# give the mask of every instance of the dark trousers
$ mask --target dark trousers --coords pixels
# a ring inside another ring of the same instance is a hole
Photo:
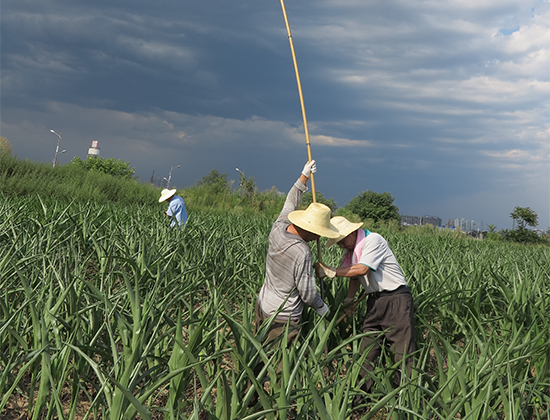
[[[271,325],[263,341],[264,346],[272,342],[284,334],[288,322],[288,333],[286,347],[288,348],[299,336],[302,322],[298,321],[287,320],[287,321],[275,319]],[[256,335],[260,327],[269,317],[264,314],[257,302],[256,301],[255,310],[255,325],[254,334]],[[265,365],[261,359],[253,369],[253,374],[257,377]],[[255,391],[248,406],[252,406],[256,404],[258,400],[258,393]],[[279,364],[276,372],[279,376],[282,370],[282,360]],[[248,384],[248,389],[253,384],[249,379]]]
[[[367,303],[367,310],[363,324],[363,332],[382,332],[388,330],[384,335],[364,337],[361,344],[361,354],[370,348],[363,367],[359,373],[362,380],[368,373],[373,371],[375,363],[380,357],[383,345],[389,345],[391,350],[394,354],[396,363],[400,361],[406,356],[405,364],[408,377],[411,377],[413,362],[412,353],[416,352],[415,337],[413,299],[408,286],[406,292],[402,293],[379,296],[369,296]],[[368,379],[361,389],[370,393],[373,383],[372,379]]]
[[[301,321],[285,320],[280,320],[276,318],[271,325],[265,338],[263,343],[267,344],[281,336],[285,331],[287,323],[289,323],[287,346],[294,342],[299,335],[301,327]],[[257,302],[256,301],[255,310],[255,334],[257,333],[260,327],[269,317],[264,314]]]

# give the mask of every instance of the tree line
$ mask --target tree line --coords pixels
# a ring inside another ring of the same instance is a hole
[[[19,160],[11,155],[12,150],[11,145],[7,139],[0,137],[0,183],[1,191],[6,194],[47,194],[52,197],[81,200],[139,202],[151,204],[156,203],[157,188],[149,184],[139,182],[135,176],[135,169],[126,161],[97,157],[89,157],[85,160],[76,157],[68,164],[52,168],[47,164]],[[275,188],[259,193],[253,176],[248,177],[240,170],[238,185],[234,188],[234,180],[228,180],[228,174],[213,169],[195,185],[179,191],[190,210],[206,210],[247,214],[258,213],[275,216],[279,213],[284,201],[284,195]],[[399,230],[401,218],[393,196],[388,192],[378,193],[367,189],[354,197],[344,207],[338,207],[334,199],[325,197],[322,192],[316,191],[316,201],[327,205],[334,215],[342,215],[355,222],[363,221],[366,227],[375,228],[381,224]],[[494,225],[489,225],[488,239],[528,243],[549,243],[550,227],[545,231],[546,235],[540,236],[529,227],[535,228],[538,224],[538,214],[528,207],[517,206],[510,215],[517,225],[514,229],[497,231]],[[312,192],[304,193],[301,208],[306,208],[313,200]]]

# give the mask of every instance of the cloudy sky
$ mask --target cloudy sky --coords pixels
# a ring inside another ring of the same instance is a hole
[[[492,223],[499,229],[513,227],[510,215],[515,206],[528,207],[537,212],[541,229],[550,225],[550,2],[543,0],[285,0],[298,64],[307,116],[313,158],[317,161],[316,189],[342,206],[365,190],[391,193],[402,214],[472,219],[485,228]],[[75,156],[85,158],[92,141],[98,139],[102,157],[128,160],[142,181],[167,175],[173,166],[172,184],[179,188],[193,185],[214,168],[238,181],[237,167],[253,178],[261,191],[274,187],[287,192],[308,158],[296,79],[281,6],[278,0],[159,0],[15,0],[1,3],[1,133],[9,139],[18,158],[52,162],[57,141],[52,129],[63,136],[59,163],[66,164]]]

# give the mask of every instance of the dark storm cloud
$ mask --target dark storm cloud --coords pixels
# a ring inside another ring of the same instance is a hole
[[[505,227],[514,205],[530,206],[538,212],[542,228],[550,223],[548,94],[550,83],[548,75],[550,36],[548,2],[533,0],[384,1],[335,0],[285,2],[298,60],[314,156],[318,163],[317,188],[343,205],[365,189],[391,192],[403,214],[433,214],[445,218],[466,217]],[[62,132],[67,154],[59,158],[64,164],[76,155],[84,157],[92,139],[99,139],[102,155],[130,161],[143,181],[153,173],[166,175],[172,165],[181,165],[172,177],[180,188],[194,183],[214,168],[237,179],[236,166],[253,176],[260,189],[288,189],[306,159],[304,130],[290,50],[279,2],[222,0],[194,2],[20,0],[1,5],[1,131],[11,141],[18,157],[50,161],[56,139],[49,129]]]

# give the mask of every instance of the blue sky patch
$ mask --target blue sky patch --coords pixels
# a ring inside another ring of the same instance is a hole
[[[513,29],[500,29],[500,33],[506,36],[508,36],[515,32],[519,31],[520,27],[517,27]]]

